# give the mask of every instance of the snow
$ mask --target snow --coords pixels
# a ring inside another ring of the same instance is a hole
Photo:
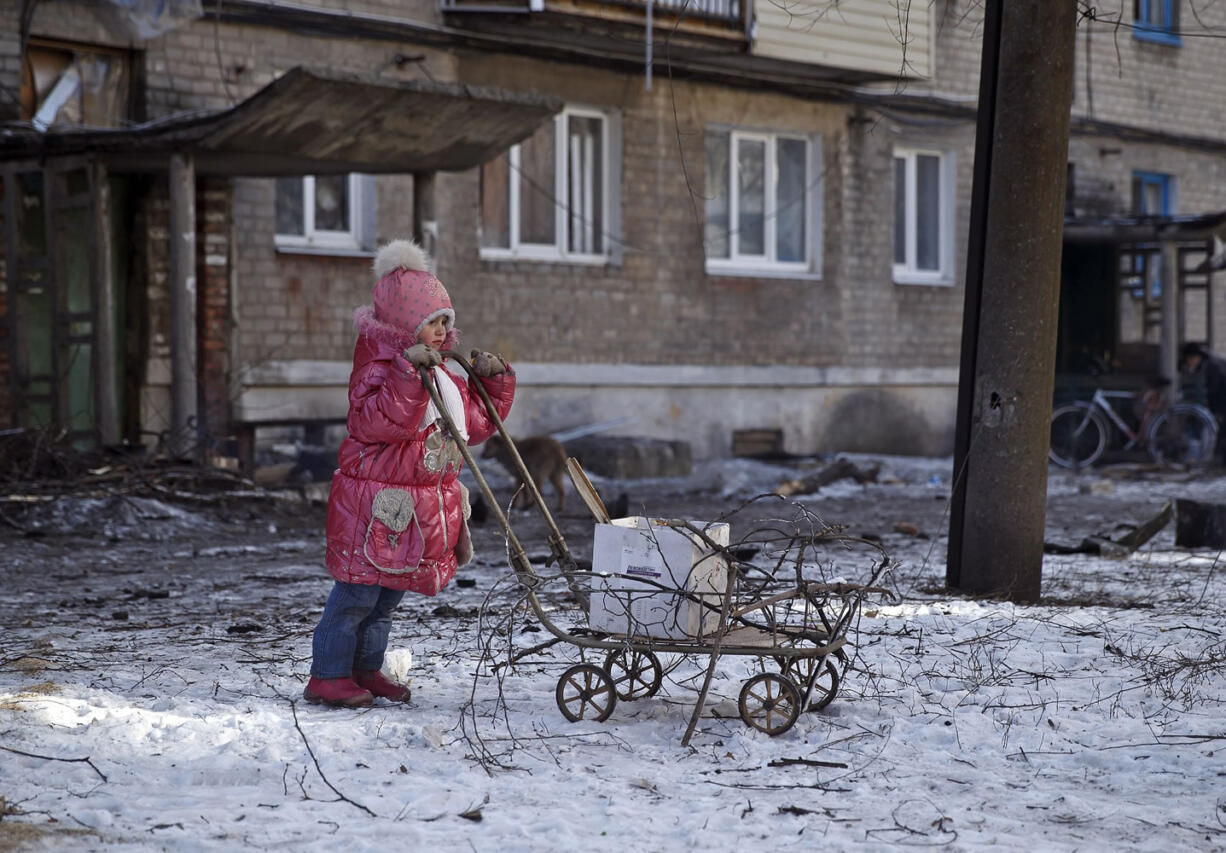
[[[690,745],[681,745],[708,657],[663,655],[667,678],[658,696],[617,705],[607,722],[566,722],[554,702],[558,675],[580,657],[577,647],[561,643],[494,673],[481,652],[486,643],[497,661],[548,638],[531,614],[511,610],[518,598],[491,524],[481,535],[478,566],[460,573],[476,585],[450,588],[436,599],[406,598],[394,627],[385,672],[412,685],[413,701],[352,711],[312,707],[300,699],[310,662],[310,634],[330,584],[323,572],[321,510],[306,503],[270,516],[250,500],[227,510],[138,499],[76,500],[26,510],[23,537],[7,527],[0,561],[8,594],[0,606],[0,850],[329,850],[628,851],[938,847],[949,850],[1226,850],[1226,616],[1221,553],[1175,547],[1172,525],[1125,559],[1081,553],[1046,556],[1043,601],[1035,607],[956,596],[943,591],[950,460],[872,457],[884,466],[877,484],[835,483],[797,501],[828,521],[876,531],[898,566],[889,581],[899,598],[869,598],[851,635],[855,651],[835,701],[773,739],[740,720],[736,698],[757,659],[722,656]],[[1052,470],[1048,534],[1074,542],[1179,497],[1226,502],[1226,481],[1219,476],[1075,474]],[[691,478],[622,485],[593,479],[604,494],[629,487],[634,501],[700,518],[801,474],[800,470],[742,460],[700,465]],[[546,540],[521,512],[512,521],[530,554],[544,550]],[[567,540],[580,552],[584,518],[568,519]],[[551,617],[568,624],[575,614],[547,596]],[[895,534],[897,520],[915,521],[926,536]],[[497,489],[508,482],[496,468],[483,470]]]

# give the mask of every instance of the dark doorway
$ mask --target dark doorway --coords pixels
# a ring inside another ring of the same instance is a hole
[[[1063,248],[1059,313],[1059,330],[1056,366],[1057,376],[1070,378],[1097,376],[1112,372],[1116,354],[1116,281],[1116,246],[1109,243],[1066,244]]]

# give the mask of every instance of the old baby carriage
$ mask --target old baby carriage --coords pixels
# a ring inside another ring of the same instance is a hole
[[[607,720],[618,702],[652,697],[661,688],[665,670],[660,656],[698,656],[707,658],[684,743],[693,735],[721,656],[746,656],[755,659],[757,672],[743,682],[737,703],[740,716],[747,725],[773,736],[788,731],[803,711],[824,709],[837,696],[847,660],[847,635],[867,594],[889,594],[876,583],[890,562],[879,546],[822,523],[815,515],[776,496],[760,496],[713,522],[635,516],[612,519],[576,461],[568,465],[574,484],[596,519],[591,568],[580,568],[492,405],[477,383],[489,413],[512,452],[521,479],[549,529],[550,561],[586,618],[566,626],[541,599],[548,579],[535,569],[467,446],[457,442],[483,495],[506,536],[509,560],[530,611],[553,639],[528,651],[563,643],[577,648],[580,659],[560,674],[555,691],[556,706],[568,720]],[[861,569],[858,583],[832,575],[833,556],[854,555]],[[422,377],[449,429],[455,431],[427,371]],[[748,530],[732,541],[730,519],[751,519]],[[455,352],[445,354],[471,374],[471,365]]]

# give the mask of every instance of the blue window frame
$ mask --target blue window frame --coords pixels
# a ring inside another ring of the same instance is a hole
[[[1132,177],[1132,206],[1134,213],[1152,215],[1170,215],[1172,211],[1173,180],[1170,175],[1136,170]],[[1133,272],[1141,292],[1148,291],[1152,300],[1160,299],[1163,287],[1159,247],[1149,247],[1151,252],[1138,252],[1133,259]]]
[[[1178,30],[1179,8],[1179,0],[1134,0],[1134,37],[1141,40],[1171,45],[1181,45],[1181,40]]]
[[[1133,211],[1138,214],[1170,215],[1172,206],[1172,176],[1165,174],[1141,171],[1134,171],[1132,179],[1132,201]]]

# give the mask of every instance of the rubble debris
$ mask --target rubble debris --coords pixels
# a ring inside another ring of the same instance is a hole
[[[471,509],[470,522],[475,525],[480,525],[485,523],[489,516],[489,509],[483,497],[480,493],[471,495],[470,507]]]
[[[629,509],[630,503],[629,495],[623,491],[609,504],[609,513],[611,518],[622,518],[628,516],[630,513]]]
[[[1157,514],[1139,524],[1125,523],[1116,524],[1109,532],[1103,532],[1084,538],[1081,543],[1075,546],[1052,542],[1044,542],[1044,553],[1065,554],[1082,553],[1116,557],[1127,556],[1153,537],[1169,523],[1174,513],[1171,501],[1167,501]]]
[[[762,548],[757,545],[743,545],[739,546],[733,546],[728,548],[728,553],[738,561],[745,562],[751,561]]]
[[[733,457],[752,458],[776,458],[784,455],[783,444],[783,430],[778,428],[736,429],[732,434],[732,453]]]
[[[207,501],[241,497],[268,497],[271,493],[236,472],[182,460],[173,460],[150,454],[144,446],[137,445],[91,449],[74,446],[63,431],[29,428],[0,430],[0,504],[21,507],[66,497],[85,498],[142,497]]]
[[[1226,505],[1207,503],[1186,499],[1176,499],[1175,504],[1176,529],[1175,542],[1177,547],[1226,548]]]
[[[565,444],[575,439],[587,436],[631,423],[637,420],[637,416],[623,416],[607,421],[587,424],[572,428],[551,433],[551,437]]]
[[[844,458],[839,458],[814,473],[801,478],[787,481],[775,489],[775,494],[786,497],[798,494],[807,494],[819,491],[821,487],[842,479],[852,479],[861,484],[877,481],[881,465],[875,464],[862,468]]]
[[[692,472],[692,447],[687,441],[657,439],[633,436],[586,436],[563,442],[567,455],[577,457],[585,470],[596,475],[618,480],[664,477],[686,477]]]

